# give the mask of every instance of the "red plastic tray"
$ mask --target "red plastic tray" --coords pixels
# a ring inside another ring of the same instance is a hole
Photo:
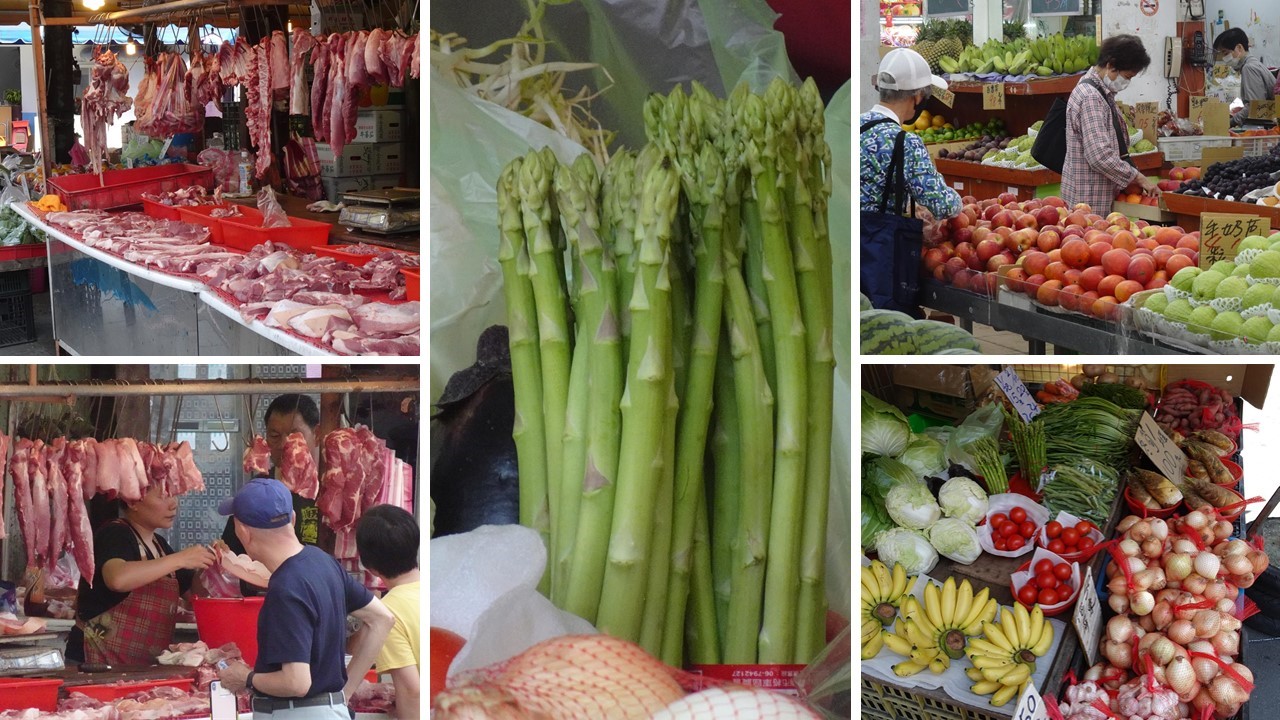
[[[179,208],[174,206],[168,205],[144,198],[143,201],[144,212],[148,215],[156,218],[175,221],[180,220]]]
[[[46,255],[47,249],[45,243],[37,244],[26,244],[0,248],[0,262],[19,260]]]
[[[223,231],[224,227],[222,218],[215,218],[210,215],[214,209],[226,206],[210,205],[203,205],[178,208],[181,221],[204,226],[210,230],[210,238],[213,243],[225,245]],[[256,208],[245,206],[239,206],[245,219],[260,220],[262,215]]]
[[[0,679],[0,710],[17,710],[34,709],[44,711],[56,711],[59,687],[64,683],[61,679]]]
[[[361,267],[368,263],[376,255],[355,253],[344,250],[344,248],[353,247],[348,245],[323,245],[310,248],[310,251],[318,255],[332,257],[357,267]],[[418,253],[412,253],[391,248],[383,248],[383,249],[408,255],[415,255]]]
[[[327,245],[333,226],[327,223],[297,218],[290,216],[291,226],[287,227],[265,229],[261,226],[262,216],[254,218],[232,218],[220,220],[224,227],[224,244],[245,250],[251,250],[256,246],[268,241],[287,244],[295,248],[310,251],[317,246]]]
[[[406,278],[406,299],[410,301],[420,301],[420,270],[411,268],[401,268],[401,274]]]
[[[186,691],[190,691],[194,684],[194,677],[180,677],[163,680],[143,681],[133,683],[90,685],[68,687],[68,692],[78,692],[100,701],[107,702],[121,698],[134,693],[150,690],[159,687],[173,687]]]
[[[179,164],[168,164],[159,166],[122,170],[107,170],[100,176],[90,173],[52,177],[47,181],[48,187],[60,197],[69,210],[122,208],[141,204],[143,193],[158,194],[197,185],[212,189],[215,183],[212,169],[197,165]]]

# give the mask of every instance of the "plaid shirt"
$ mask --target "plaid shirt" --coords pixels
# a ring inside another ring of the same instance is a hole
[[[1116,194],[1139,177],[1138,171],[1121,157],[1118,151],[1114,118],[1121,117],[1114,103],[1114,94],[1082,79],[1070,95],[1067,111],[1067,147],[1062,176],[1061,195],[1069,207],[1077,203],[1087,203],[1095,214],[1104,216],[1110,212]]]
[[[897,118],[878,106],[859,117],[859,128],[869,122],[887,117],[895,121],[878,125],[860,136],[860,207],[862,211],[877,212],[888,181],[886,174],[891,161],[897,136],[902,130]],[[904,174],[910,195],[918,205],[925,207],[939,220],[956,216],[961,211],[961,198],[955,190],[947,186],[920,138],[915,133],[907,133],[904,145]]]

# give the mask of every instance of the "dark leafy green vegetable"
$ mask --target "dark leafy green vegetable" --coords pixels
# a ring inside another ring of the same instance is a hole
[[[1098,397],[1109,401],[1122,408],[1136,410],[1146,409],[1147,401],[1147,396],[1145,392],[1137,388],[1123,384],[1094,383],[1085,385],[1081,390],[1081,397]]]

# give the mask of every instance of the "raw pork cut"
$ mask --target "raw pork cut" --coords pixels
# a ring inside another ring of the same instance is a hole
[[[137,441],[130,438],[120,438],[114,440],[115,449],[120,459],[121,470],[119,491],[120,497],[129,502],[135,502],[140,500],[147,490],[148,482],[146,467],[141,458]]]
[[[364,512],[376,504],[386,480],[387,470],[387,458],[388,452],[385,441],[378,438],[367,428],[361,427],[358,432],[361,438],[366,458],[366,472],[364,481],[361,491],[359,516],[363,516]]]
[[[34,557],[33,567],[43,567],[50,542],[51,529],[49,520],[51,516],[50,499],[47,476],[46,447],[42,440],[37,440],[31,449],[28,463],[32,501],[30,519],[33,529],[32,535],[26,538],[29,558]]]
[[[4,469],[11,439],[2,433],[0,433],[0,517],[3,517],[3,500],[4,496],[3,489],[3,479],[5,475]],[[5,532],[2,521],[0,524],[0,539],[5,538]]]
[[[315,459],[302,433],[294,432],[287,436],[283,445],[281,476],[282,481],[292,492],[309,499],[315,499],[318,489],[318,474]]]
[[[376,303],[364,304],[351,310],[351,316],[362,333],[368,335],[378,335],[386,333],[401,335],[420,332],[420,308],[418,300],[398,304]]]
[[[55,438],[51,445],[46,446],[47,478],[47,488],[49,493],[50,515],[50,537],[44,557],[44,567],[52,572],[68,542],[68,517],[69,513],[68,500],[69,490],[68,485],[62,473],[62,458],[67,446],[65,438]]]
[[[186,440],[179,443],[170,443],[167,448],[167,452],[173,454],[178,466],[178,482],[181,492],[201,492],[205,490],[205,486],[202,473],[195,462],[192,448]]]
[[[326,469],[322,478],[320,494],[317,500],[317,508],[335,531],[347,528],[340,524],[344,514],[344,506],[357,502],[357,495],[363,481],[363,474],[358,462],[358,456],[361,444],[354,430],[349,428],[341,428],[328,433],[323,442],[323,461]]]
[[[81,123],[83,128],[85,149],[89,156],[91,169],[95,174],[100,173],[108,149],[106,133],[109,127],[133,106],[133,101],[127,96],[129,83],[129,71],[118,59],[114,52],[102,50],[102,46],[96,46],[89,87],[85,91],[81,101]]]
[[[97,441],[92,438],[86,438],[81,441],[81,455],[83,500],[87,501],[97,494],[97,483],[98,479],[97,460],[98,455],[97,448]]]
[[[289,61],[290,89],[289,114],[294,115],[307,115],[310,111],[310,98],[308,94],[305,76],[306,62],[306,54],[312,51],[316,44],[315,36],[301,27],[296,27],[293,32]],[[315,71],[319,74],[319,67]]]
[[[313,78],[310,95],[310,113],[312,120],[313,135],[317,142],[327,142],[328,136],[328,123],[324,111],[329,83],[329,61],[330,51],[327,37],[316,38],[316,43],[311,56],[311,64],[313,68]]]
[[[352,92],[348,85],[346,77],[346,41],[343,35],[334,34],[329,37],[329,76],[323,111],[326,117],[323,121],[326,135],[336,157],[340,155],[343,149],[355,136],[354,128],[347,129],[344,124],[344,106]]]
[[[34,521],[34,514],[29,471],[30,455],[33,444],[29,439],[19,438],[14,448],[13,455],[9,462],[9,472],[12,478],[14,490],[15,506],[18,522],[27,550],[27,567],[36,566],[33,537],[34,529],[31,523]]]
[[[95,573],[95,561],[92,530],[84,497],[84,471],[85,459],[94,455],[92,449],[85,450],[89,441],[83,440],[69,442],[64,452],[62,467],[67,486],[68,519],[69,531],[73,557],[80,572],[88,584],[92,587]]]
[[[243,457],[243,468],[246,475],[250,478],[271,477],[270,471],[271,467],[270,447],[262,436],[255,435],[250,446],[246,450]]]
[[[98,491],[113,497],[118,496],[121,491],[121,483],[124,473],[121,457],[115,442],[111,440],[106,440],[95,444],[96,464],[97,473],[95,481]]]
[[[289,90],[291,81],[289,56],[286,39],[284,33],[278,30],[272,32],[269,45],[270,81],[270,87],[273,94],[280,90]]]

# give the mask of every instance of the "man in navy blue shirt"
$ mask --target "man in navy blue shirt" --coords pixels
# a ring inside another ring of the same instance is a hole
[[[235,531],[250,558],[262,562],[272,574],[258,621],[258,653],[253,670],[241,662],[230,666],[219,674],[225,688],[234,692],[249,688],[255,718],[286,718],[290,720],[348,720],[345,698],[352,694],[372,666],[394,622],[392,614],[378,599],[344,572],[333,557],[314,547],[300,544],[293,529],[293,503],[289,490],[278,480],[261,478],[252,480],[219,507],[220,514],[234,516]],[[343,665],[347,617],[350,613],[369,628],[356,640],[349,668]]]

